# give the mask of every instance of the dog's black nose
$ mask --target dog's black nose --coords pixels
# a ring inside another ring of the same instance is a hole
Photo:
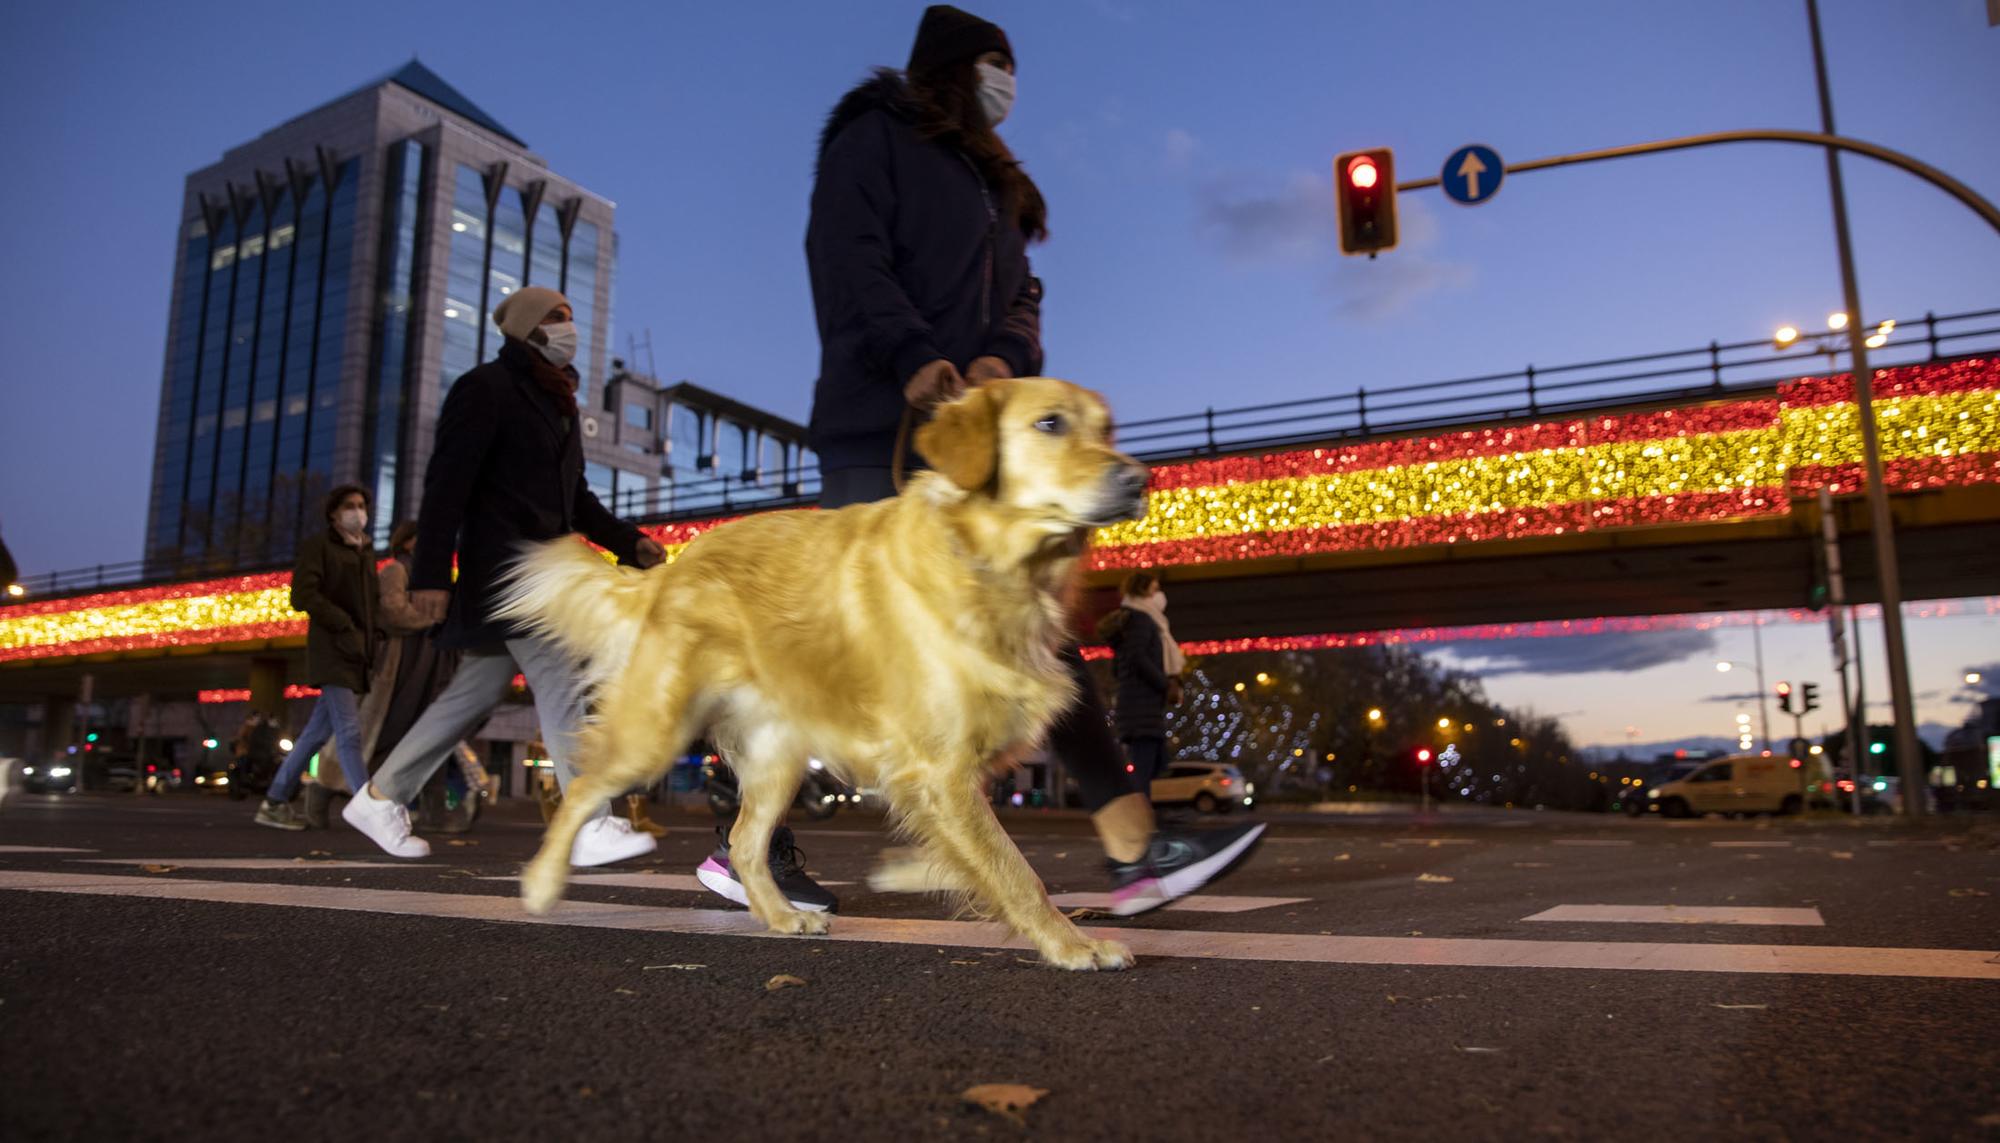
[[[1145,493],[1150,475],[1148,467],[1142,464],[1132,463],[1120,468],[1114,477],[1115,485],[1122,491],[1138,497]]]

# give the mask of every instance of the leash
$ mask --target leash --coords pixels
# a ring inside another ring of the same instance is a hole
[[[893,488],[899,496],[903,491],[906,481],[906,458],[915,417],[915,409],[906,404],[900,419],[895,441],[891,470]]]

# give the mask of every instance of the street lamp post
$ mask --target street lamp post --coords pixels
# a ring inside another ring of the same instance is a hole
[[[1862,438],[1872,537],[1874,541],[1893,714],[1898,771],[1904,792],[1904,814],[1913,817],[1925,814],[1924,776],[1918,749],[1902,617],[1899,565],[1881,458],[1861,309],[1838,150],[1829,146],[1826,153],[1850,350],[1851,373]],[[1836,133],[1816,0],[1806,0],[1823,134]]]
[[[1771,739],[1769,729],[1768,694],[1765,679],[1761,641],[1761,612],[1753,621],[1753,630],[1755,646],[1755,662],[1754,666],[1758,696],[1760,726],[1763,749],[1771,749]],[[1718,660],[1715,667],[1718,672],[1727,673],[1734,667],[1751,665],[1729,660]]]

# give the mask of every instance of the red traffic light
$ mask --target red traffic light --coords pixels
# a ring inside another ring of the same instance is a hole
[[[1333,166],[1340,240],[1342,253],[1372,255],[1379,251],[1393,248],[1397,243],[1396,200],[1393,154],[1388,147],[1343,153],[1335,157]]]
[[[1776,687],[1777,693],[1781,696],[1790,695],[1792,688],[1790,682],[1779,682]]]
[[[1428,764],[1432,758],[1432,751],[1427,748],[1420,748],[1416,753],[1416,759],[1421,764]]]

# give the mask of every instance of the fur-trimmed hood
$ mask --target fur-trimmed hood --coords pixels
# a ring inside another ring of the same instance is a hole
[[[816,174],[831,143],[843,129],[866,113],[876,110],[884,110],[906,122],[915,121],[915,104],[902,73],[892,68],[876,68],[869,78],[858,84],[844,95],[829,114],[820,136],[815,161]]]

